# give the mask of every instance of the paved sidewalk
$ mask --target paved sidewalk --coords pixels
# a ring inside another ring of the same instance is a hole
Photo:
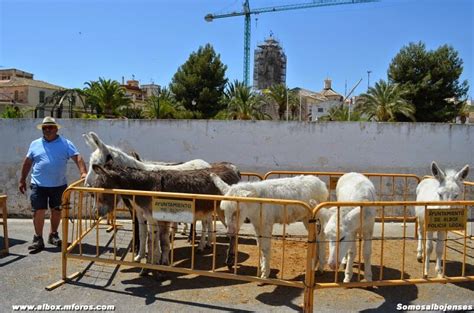
[[[62,286],[52,291],[45,291],[46,286],[60,279],[60,249],[46,243],[46,250],[36,254],[29,254],[27,247],[31,243],[33,226],[31,219],[9,219],[10,255],[0,258],[0,293],[1,297],[0,312],[12,312],[12,305],[27,304],[69,305],[73,304],[94,305],[115,305],[115,312],[191,312],[289,312],[301,310],[299,306],[303,301],[302,290],[294,288],[265,285],[260,287],[255,283],[250,283],[178,274],[169,274],[166,280],[158,282],[149,277],[138,277],[138,269],[76,261],[72,261],[68,273],[88,267],[86,275],[77,281]],[[396,312],[397,305],[420,304],[467,304],[474,305],[474,284],[429,284],[414,286],[382,287],[374,290],[358,289],[329,289],[316,291],[314,306],[316,312]],[[49,228],[49,224],[45,224],[45,237]],[[301,232],[303,228],[296,228],[296,233]]]

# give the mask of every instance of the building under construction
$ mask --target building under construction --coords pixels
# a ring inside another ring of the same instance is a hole
[[[276,84],[286,84],[286,67],[287,59],[285,54],[278,41],[276,40],[271,36],[263,42],[265,43],[259,45],[254,54],[254,74],[253,78],[254,80],[253,84],[254,88],[259,90],[266,89]]]

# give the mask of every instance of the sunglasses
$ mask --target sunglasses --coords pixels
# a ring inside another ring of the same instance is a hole
[[[48,130],[49,128],[49,130],[58,128],[55,126],[44,126],[43,125],[42,130]]]

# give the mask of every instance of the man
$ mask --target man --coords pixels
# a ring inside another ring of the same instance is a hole
[[[81,178],[86,178],[87,170],[84,162],[78,151],[72,142],[58,134],[58,130],[61,126],[51,117],[45,117],[42,123],[36,126],[42,131],[43,137],[35,140],[31,143],[22,167],[19,185],[19,191],[24,194],[26,190],[26,180],[31,168],[33,168],[31,176],[31,201],[35,234],[33,238],[33,244],[28,247],[28,250],[39,251],[44,248],[43,233],[44,219],[49,202],[51,227],[48,239],[48,243],[60,247],[61,241],[57,232],[61,218],[61,198],[64,191],[67,187],[66,172],[68,159],[71,157],[76,164],[80,172]]]

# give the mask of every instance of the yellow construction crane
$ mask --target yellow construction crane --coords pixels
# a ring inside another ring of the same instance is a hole
[[[328,6],[374,2],[378,2],[380,0],[314,0],[311,2],[270,7],[254,9],[250,9],[249,0],[245,0],[243,4],[243,11],[239,12],[233,12],[222,14],[207,14],[204,19],[209,22],[213,21],[214,19],[241,16],[245,16],[244,37],[244,71],[243,80],[248,87],[250,84],[250,48],[251,26],[251,21],[250,16],[253,14],[291,10],[317,7]]]

